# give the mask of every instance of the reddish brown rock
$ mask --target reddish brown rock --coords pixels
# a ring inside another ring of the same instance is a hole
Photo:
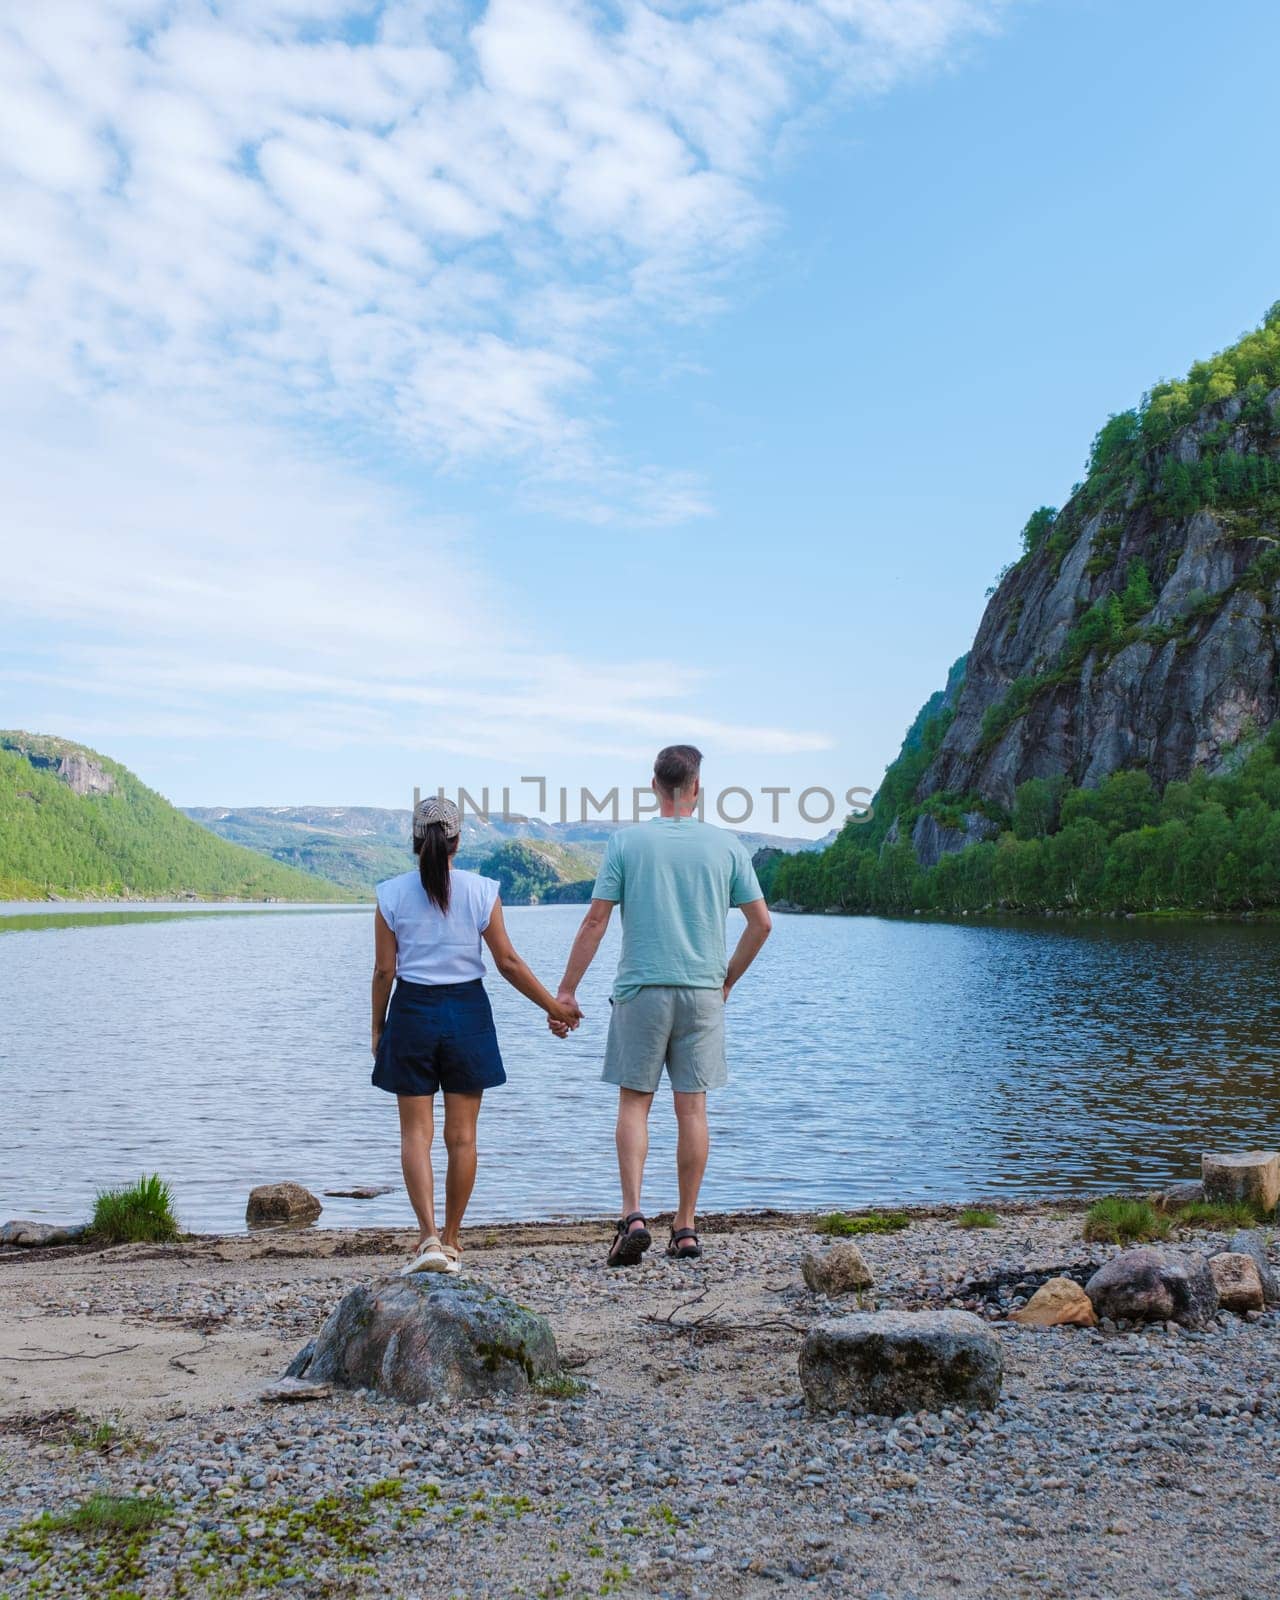
[[[1265,1301],[1264,1290],[1258,1266],[1251,1256],[1241,1253],[1224,1252],[1211,1258],[1209,1264],[1218,1293],[1221,1306],[1225,1309],[1239,1313],[1264,1310]]]
[[[246,1211],[246,1223],[259,1225],[268,1224],[306,1225],[317,1220],[323,1209],[320,1200],[302,1185],[293,1181],[257,1186],[251,1191]]]
[[[1038,1327],[1071,1326],[1094,1327],[1098,1320],[1091,1301],[1083,1288],[1072,1280],[1062,1277],[1048,1279],[1034,1294],[1025,1307],[1011,1314],[1010,1320],[1024,1326]]]

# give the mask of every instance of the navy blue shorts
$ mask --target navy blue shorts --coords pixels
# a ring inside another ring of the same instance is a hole
[[[430,1096],[441,1090],[447,1093],[475,1093],[504,1083],[506,1079],[489,1000],[481,978],[464,983],[424,985],[398,980],[393,992],[372,1075],[373,1085],[397,1095]]]

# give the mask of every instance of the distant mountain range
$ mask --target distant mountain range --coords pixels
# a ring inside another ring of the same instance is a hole
[[[364,807],[174,807],[126,768],[89,748],[57,736],[0,730],[0,899],[75,898],[155,898],[356,901],[370,898],[377,882],[409,869],[411,810]],[[498,879],[508,905],[586,901],[615,822],[549,823],[537,818],[482,819],[470,814],[464,818],[459,864]],[[754,833],[738,834],[753,853],[819,849],[835,837],[814,841]]]
[[[410,848],[411,810],[366,807],[279,806],[275,807],[185,807],[186,815],[220,837],[349,889],[371,892],[377,882],[406,870],[412,863]],[[465,815],[457,864],[498,877],[508,904],[582,898],[602,859],[609,836],[622,824],[605,821],[556,823],[534,818],[483,818]],[[737,835],[752,853],[763,848],[787,851],[822,849],[835,835],[817,841],[742,831]]]

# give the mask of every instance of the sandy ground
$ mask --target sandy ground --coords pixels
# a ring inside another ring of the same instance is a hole
[[[411,1230],[263,1230],[250,1235],[200,1236],[174,1246],[127,1245],[97,1252],[61,1249],[0,1255],[0,1418],[69,1407],[93,1416],[108,1413],[129,1425],[176,1410],[253,1402],[347,1288],[401,1265],[416,1237]],[[567,1224],[508,1224],[470,1230],[463,1235],[468,1269],[502,1286],[510,1262],[581,1258],[598,1266],[611,1228],[604,1221]],[[577,1349],[599,1344],[599,1328],[589,1308],[554,1317],[559,1340]],[[748,1219],[706,1218],[701,1225],[707,1237],[731,1225],[762,1236],[794,1229],[797,1218],[768,1215]],[[614,1276],[615,1285],[651,1288],[656,1251],[641,1275]],[[236,1307],[226,1308],[220,1291],[233,1284]],[[286,1314],[271,1314],[278,1302],[288,1302]],[[665,1230],[655,1218],[655,1239]]]
[[[1280,1569],[1280,1316],[1226,1317],[1202,1335],[1170,1330],[1019,1330],[1002,1321],[992,1285],[1104,1259],[1107,1249],[1083,1244],[1078,1209],[1043,1207],[1004,1212],[998,1230],[962,1231],[948,1215],[916,1216],[907,1232],[862,1239],[881,1306],[988,1305],[1005,1348],[1005,1396],[990,1416],[899,1419],[811,1418],[803,1408],[795,1363],[805,1328],[837,1310],[802,1286],[799,1257],[819,1242],[806,1218],[706,1219],[703,1263],[677,1266],[655,1254],[630,1274],[603,1270],[604,1225],[475,1229],[465,1241],[468,1271],[550,1316],[563,1359],[586,1386],[576,1397],[417,1410],[350,1393],[302,1406],[266,1406],[257,1397],[348,1288],[400,1264],[411,1238],[379,1231],[280,1233],[81,1254],[68,1251],[0,1257],[0,1590],[2,1594],[261,1594],[450,1597],[645,1595],[670,1600],[747,1600],[784,1593],[897,1600],[1024,1595],[1262,1600]],[[164,1496],[170,1521],[118,1572],[91,1541],[29,1533],[41,1511],[60,1513],[98,1491]],[[342,1532],[314,1509],[333,1495],[355,1511]],[[90,1425],[108,1419],[119,1432],[106,1445],[88,1443]]]
[[[229,1282],[252,1300],[261,1292],[264,1304],[286,1284],[291,1296],[310,1291],[335,1300],[349,1286],[403,1256],[412,1235],[319,1232],[202,1239],[174,1247],[123,1246],[97,1254],[34,1252],[0,1261],[0,1417],[71,1408],[93,1417],[108,1415],[130,1426],[179,1411],[250,1403],[300,1342],[290,1325],[245,1327],[236,1313],[223,1313],[218,1291]]]

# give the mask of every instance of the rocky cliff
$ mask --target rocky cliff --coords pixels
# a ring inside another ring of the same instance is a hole
[[[998,831],[1020,784],[1031,778],[1061,779],[1070,786],[1092,787],[1120,769],[1145,769],[1159,789],[1197,769],[1219,772],[1275,720],[1280,703],[1280,388],[1255,376],[1224,397],[1210,400],[1172,427],[1150,427],[1151,406],[1110,420],[1095,444],[1089,477],[1058,514],[1045,508],[1027,525],[1025,554],[1002,577],[984,614],[960,686],[949,686],[946,731],[916,787],[912,837],[922,863]],[[1274,311],[1261,331],[1280,339],[1280,317]]]
[[[1188,909],[1251,913],[1280,906],[1280,306],[1277,302],[1262,324],[1176,381],[1157,383],[1134,409],[1109,418],[1092,443],[1086,475],[1061,511],[1041,506],[1023,529],[1021,554],[998,579],[972,647],[921,711],[878,789],[871,814],[851,815],[829,850],[771,862],[771,899],[794,908],[876,912],[1117,912]]]
[[[84,749],[57,738],[14,731],[0,735],[0,747],[23,755],[34,769],[51,773],[78,796],[107,795],[116,792],[117,782],[100,759]]]

